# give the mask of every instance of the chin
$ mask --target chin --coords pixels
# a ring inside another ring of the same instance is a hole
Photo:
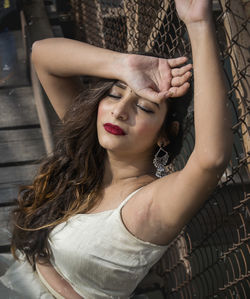
[[[112,151],[122,151],[120,150],[124,151],[124,146],[123,146],[120,144],[119,144],[112,142],[101,142],[99,141],[100,146],[107,150]]]
[[[118,136],[107,133],[108,134],[103,133],[105,134],[98,134],[98,139],[99,143],[103,148],[108,149],[116,149],[114,148],[120,149],[124,148],[124,146],[129,142],[125,141],[125,136]]]

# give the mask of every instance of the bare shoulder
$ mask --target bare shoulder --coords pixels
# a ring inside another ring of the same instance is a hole
[[[124,207],[122,211],[123,220],[125,225],[130,232],[140,239],[160,245],[165,245],[175,238],[184,226],[193,216],[204,203],[216,186],[222,173],[222,169],[202,169],[191,157],[183,170],[173,173],[163,178],[156,180],[144,187],[139,191],[128,202]]]
[[[155,196],[156,196],[155,191],[155,181],[145,186],[134,195],[126,204],[121,211],[121,216],[124,224],[128,231],[133,235],[139,239],[145,241],[155,244],[160,245],[165,245],[169,243],[169,239],[167,238],[166,229],[162,224],[160,217],[159,211],[157,211],[155,201],[156,201]],[[168,176],[167,181],[170,181],[176,177],[178,173],[174,173]],[[166,193],[167,191],[167,187],[165,187]]]

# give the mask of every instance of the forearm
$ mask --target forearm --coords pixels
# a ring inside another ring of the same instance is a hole
[[[224,76],[223,71],[219,57],[219,53],[216,40],[214,26],[211,21],[202,22],[188,25],[187,26],[191,42],[193,59],[194,79],[194,108],[195,130],[195,147],[194,152],[199,162],[206,168],[215,167],[223,167],[228,161],[231,155],[232,140],[231,121],[231,115],[228,102]]]
[[[69,39],[61,38],[52,38],[34,42],[32,50],[32,60],[36,67],[41,69],[51,75],[61,77],[70,77],[87,75],[90,76],[94,76],[106,78],[120,79],[118,70],[121,69],[123,54],[105,49],[95,47],[85,43]]]

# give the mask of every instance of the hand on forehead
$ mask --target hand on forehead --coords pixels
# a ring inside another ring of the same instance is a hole
[[[117,82],[122,88],[126,88],[128,86],[140,97],[159,103],[170,97],[179,97],[184,95],[187,91],[190,85],[188,81],[191,77],[192,64],[182,65],[187,62],[187,57],[182,57],[171,59],[167,59],[138,55],[130,55],[130,61],[128,63],[128,72],[123,75],[123,80]]]

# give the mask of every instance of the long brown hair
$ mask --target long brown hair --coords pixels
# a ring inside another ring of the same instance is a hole
[[[86,89],[77,97],[64,118],[57,135],[57,143],[53,154],[45,159],[42,163],[37,175],[31,185],[21,187],[18,198],[18,207],[14,210],[13,215],[14,224],[12,242],[12,253],[17,258],[16,251],[18,250],[25,255],[35,270],[35,260],[40,257],[48,261],[51,254],[48,242],[49,233],[57,225],[64,222],[72,216],[79,213],[85,213],[95,206],[98,199],[97,195],[100,189],[104,172],[104,164],[106,152],[100,145],[98,141],[96,125],[98,104],[111,88],[115,81],[113,80],[102,79],[97,83],[95,88]],[[170,158],[169,163],[173,160],[174,156],[179,152],[181,145],[180,138],[171,137],[167,129],[171,121],[175,120],[174,115],[179,115],[178,110],[180,105],[175,107],[175,100],[170,106],[170,114],[165,120],[163,126],[166,131],[171,142],[171,147],[169,150]],[[182,136],[181,131],[177,137]]]
[[[50,258],[50,253],[48,243],[48,236],[53,227],[65,221],[70,217],[78,213],[84,213],[91,209],[95,204],[96,195],[101,185],[104,169],[105,151],[99,144],[97,137],[96,121],[97,117],[97,110],[99,102],[113,85],[115,81],[107,80],[101,80],[97,83],[95,88],[91,88],[84,91],[77,97],[64,118],[57,135],[58,142],[52,155],[45,159],[42,163],[38,173],[31,185],[21,187],[18,198],[18,207],[13,211],[14,224],[12,242],[12,253],[15,255],[17,249],[26,255],[29,262],[34,266],[37,257]]]

